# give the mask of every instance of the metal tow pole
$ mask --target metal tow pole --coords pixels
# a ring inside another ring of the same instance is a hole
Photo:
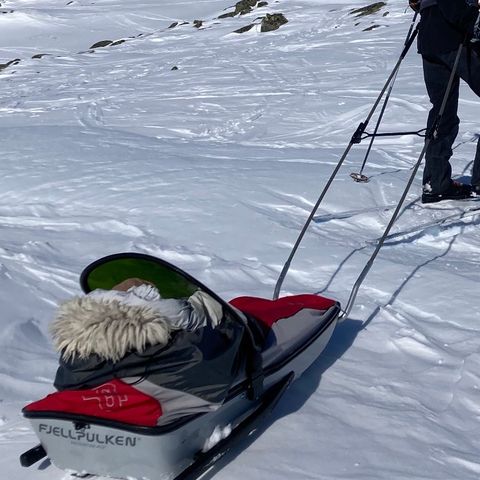
[[[442,103],[440,110],[435,120],[433,127],[427,136],[424,146],[411,174],[406,187],[392,216],[372,255],[362,271],[354,285],[347,303],[346,307],[340,317],[340,321],[346,319],[350,313],[355,301],[359,289],[375,260],[400,212],[402,206],[410,189],[417,172],[422,162],[428,148],[432,140],[437,136],[438,130],[455,77],[464,44],[462,43],[459,47]]]
[[[327,182],[299,235],[286,262],[283,267],[274,289],[273,300],[278,299],[283,282],[288,271],[292,260],[314,216],[342,165],[349,153],[353,145],[362,141],[362,136],[381,100],[392,81],[396,76],[401,64],[408,52],[412,44],[418,33],[418,27],[413,31],[413,21],[408,33],[412,32],[406,42],[399,58],[368,115],[364,122],[361,122],[357,128],[344,152]],[[417,13],[415,13],[414,19],[417,19]]]

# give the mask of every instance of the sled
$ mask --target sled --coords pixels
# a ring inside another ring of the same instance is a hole
[[[129,415],[125,413],[129,395],[139,394],[135,384],[127,385],[116,379],[87,389],[58,391],[23,408],[23,415],[28,418],[41,444],[22,454],[20,461],[23,466],[30,466],[46,456],[59,468],[79,476],[90,474],[118,478],[160,480],[185,480],[197,477],[228,451],[240,439],[246,437],[257,428],[293,381],[297,378],[317,359],[328,343],[341,313],[340,303],[315,295],[295,295],[272,300],[255,297],[239,297],[227,302],[190,275],[172,264],[158,258],[138,253],[123,253],[105,257],[89,265],[81,274],[80,283],[85,294],[97,288],[108,290],[125,279],[135,277],[144,279],[155,284],[164,299],[186,297],[199,290],[207,293],[222,305],[224,314],[233,325],[249,326],[248,333],[252,343],[246,350],[245,368],[233,379],[220,406],[210,411],[187,414],[166,422],[161,418],[153,426],[147,413],[148,398],[133,406]],[[251,326],[257,324],[262,332],[261,341],[259,336]]]

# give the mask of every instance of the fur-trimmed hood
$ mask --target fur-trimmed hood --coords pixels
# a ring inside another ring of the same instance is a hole
[[[61,304],[55,318],[50,327],[55,347],[61,352],[64,360],[69,360],[77,358],[84,359],[93,354],[97,355],[105,360],[118,361],[130,351],[135,350],[142,353],[148,345],[167,345],[173,328],[168,319],[156,310],[144,305],[133,305],[110,299],[94,298],[86,296],[74,298]]]

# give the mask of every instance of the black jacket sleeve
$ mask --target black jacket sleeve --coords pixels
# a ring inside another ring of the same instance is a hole
[[[465,0],[437,0],[437,3],[440,10],[445,19],[454,27],[458,30],[470,36],[473,35],[474,26],[479,14],[479,10],[478,6],[469,5]]]

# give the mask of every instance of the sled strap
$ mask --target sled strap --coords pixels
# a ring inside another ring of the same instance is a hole
[[[262,396],[264,392],[264,384],[263,361],[261,353],[261,348],[255,337],[251,324],[256,321],[246,316],[245,330],[246,352],[247,350],[246,361],[246,370],[248,386],[247,387],[247,395],[249,400],[255,400]]]
[[[260,353],[256,352],[252,360],[252,372],[249,379],[249,383],[247,393],[249,400],[256,400],[262,396],[264,391],[264,375],[262,365],[262,358]]]

